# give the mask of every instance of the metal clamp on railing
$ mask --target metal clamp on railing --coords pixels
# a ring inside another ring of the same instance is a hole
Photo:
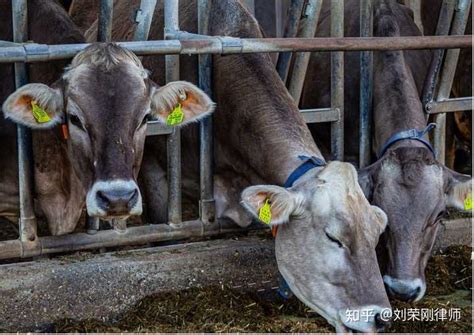
[[[222,54],[237,53],[241,53],[243,49],[243,44],[241,39],[239,38],[225,36],[223,37],[218,37],[221,43],[222,47]]]

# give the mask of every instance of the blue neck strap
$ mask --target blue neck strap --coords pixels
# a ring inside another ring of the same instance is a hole
[[[429,123],[427,127],[420,131],[416,129],[412,129],[399,132],[389,138],[384,145],[378,154],[378,158],[382,157],[389,148],[390,146],[399,141],[407,139],[414,140],[418,141],[422,143],[434,154],[434,150],[429,142],[423,138],[425,134],[432,130],[432,129],[436,127],[436,123]]]
[[[308,171],[316,167],[326,166],[326,162],[322,159],[312,156],[310,157],[301,155],[297,157],[304,162],[301,165],[292,172],[285,183],[284,183],[283,187],[288,188],[292,187],[295,182],[303,175]]]

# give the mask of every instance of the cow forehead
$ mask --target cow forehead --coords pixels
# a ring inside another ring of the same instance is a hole
[[[119,117],[130,117],[133,113],[140,112],[146,108],[146,104],[149,103],[148,88],[143,78],[133,70],[133,66],[125,65],[115,67],[112,71],[100,72],[92,65],[79,66],[68,80],[67,93],[68,97],[73,99],[80,107],[82,112],[86,114],[92,114],[97,116],[104,115],[115,115]]]
[[[344,221],[350,222],[359,221],[361,217],[366,217],[370,214],[372,210],[359,185],[357,179],[357,173],[354,167],[348,163],[332,162],[318,175],[318,179],[322,180],[322,183],[317,184],[316,189],[312,194],[311,203],[311,208],[317,216],[324,217],[329,217],[344,218]]]
[[[395,191],[400,188],[399,185],[406,185],[408,178],[412,179],[412,186],[416,184],[416,187],[409,187],[410,192],[415,193],[422,193],[428,190],[442,190],[444,186],[444,176],[443,169],[437,164],[426,164],[420,165],[416,168],[410,167],[404,168],[396,161],[390,159],[383,162],[379,174],[379,182],[382,181],[382,184],[387,186],[387,188],[393,188],[394,193]],[[432,196],[437,194],[438,192],[427,194],[425,196]]]
[[[129,93],[144,93],[146,88],[146,82],[139,69],[133,64],[128,62],[124,62],[109,69],[104,66],[92,64],[82,64],[70,70],[65,74],[64,78],[66,78],[68,91],[74,92],[87,90],[94,91],[98,90],[112,94],[116,91],[122,92],[129,89]]]

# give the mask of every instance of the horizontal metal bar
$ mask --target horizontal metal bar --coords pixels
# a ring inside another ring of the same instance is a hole
[[[399,50],[451,48],[468,48],[472,46],[472,35],[459,35],[455,36],[421,36],[399,37],[358,37],[328,38],[265,38],[245,39],[229,37],[216,37],[203,39],[177,40],[165,40],[117,42],[117,44],[130,50],[138,55],[179,54],[228,54],[297,51],[352,51],[375,50]],[[0,47],[0,63],[17,62],[31,62],[46,61],[70,58],[90,44],[83,44],[47,45],[43,44],[28,43],[17,47]]]
[[[143,244],[155,242],[186,239],[193,237],[205,237],[228,233],[242,232],[250,230],[263,229],[264,225],[256,224],[246,228],[242,228],[232,222],[225,220],[211,224],[204,224],[199,220],[194,221],[189,221],[176,225],[171,226],[167,224],[154,224],[127,228],[124,232],[118,232],[112,229],[99,231],[93,235],[85,233],[81,233],[58,236],[48,236],[39,238],[38,248],[34,251],[30,250],[26,256],[24,253],[23,244],[20,240],[6,241],[0,242],[0,259],[7,259],[27,257],[63,252],[67,252],[108,247],[113,247],[129,245]]]
[[[340,120],[340,110],[337,108],[321,108],[317,109],[306,109],[300,110],[304,118],[306,123],[315,123],[334,122]]]
[[[161,135],[171,134],[173,130],[173,128],[166,125],[158,121],[148,121],[147,124],[147,131],[146,135],[148,136]]]
[[[438,101],[439,102],[433,101],[429,102],[426,106],[426,110],[428,114],[435,114],[449,112],[454,112],[461,111],[472,110],[473,107],[474,97],[463,97],[459,98],[455,98]]]

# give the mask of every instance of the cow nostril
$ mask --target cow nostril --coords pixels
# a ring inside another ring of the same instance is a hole
[[[139,194],[138,189],[134,188],[132,189],[104,190],[97,191],[97,201],[99,206],[103,209],[107,211],[117,211],[122,212],[130,210],[136,203],[138,199]]]
[[[110,202],[105,192],[99,191],[96,194],[99,207],[106,210],[109,206]]]
[[[130,210],[136,203],[138,199],[138,195],[139,195],[138,189],[135,189],[132,193],[131,191],[131,195],[128,201],[128,206]]]

